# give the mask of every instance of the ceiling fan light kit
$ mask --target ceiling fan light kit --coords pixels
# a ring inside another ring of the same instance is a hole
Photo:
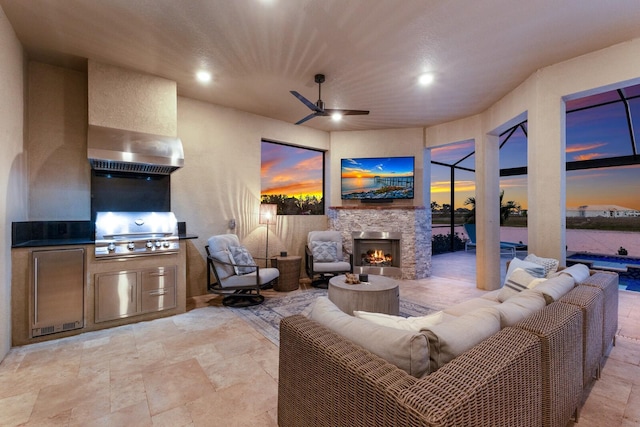
[[[325,80],[324,74],[315,74],[315,81],[318,85],[318,99],[316,103],[313,103],[296,91],[290,91],[290,93],[296,97],[312,111],[312,113],[295,123],[297,125],[301,124],[315,117],[322,116],[331,116],[334,121],[339,121],[343,116],[350,115],[368,115],[370,111],[366,110],[336,109],[328,109],[324,108],[324,103],[321,98],[321,85]]]

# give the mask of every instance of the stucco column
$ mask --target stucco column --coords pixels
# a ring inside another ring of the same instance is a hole
[[[500,249],[499,244],[500,240],[499,201],[499,136],[483,135],[480,145],[476,140],[476,158],[475,162],[476,176],[476,239],[477,245],[476,250],[477,288],[487,290],[492,290],[500,288]]]
[[[545,90],[545,85],[539,82],[535,101],[531,103],[528,118],[528,243],[529,253],[534,253],[539,256],[559,259],[564,266],[566,257],[566,175],[565,109],[565,105],[560,96]]]

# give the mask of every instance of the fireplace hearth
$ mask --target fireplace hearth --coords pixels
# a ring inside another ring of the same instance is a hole
[[[401,241],[402,233],[396,232],[364,231],[352,232],[353,246],[353,253],[354,273],[376,274],[380,275],[402,277],[401,260]]]

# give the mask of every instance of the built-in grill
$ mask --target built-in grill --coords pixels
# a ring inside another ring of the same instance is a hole
[[[156,255],[176,253],[180,250],[177,222],[175,215],[171,212],[97,212],[95,227],[95,259],[104,259]]]

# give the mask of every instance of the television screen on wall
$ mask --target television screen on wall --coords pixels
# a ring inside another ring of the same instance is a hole
[[[385,201],[397,199],[414,199],[414,193],[415,157],[385,157],[383,158],[351,158],[341,159],[341,198],[345,200],[354,200],[373,201],[378,200]]]

